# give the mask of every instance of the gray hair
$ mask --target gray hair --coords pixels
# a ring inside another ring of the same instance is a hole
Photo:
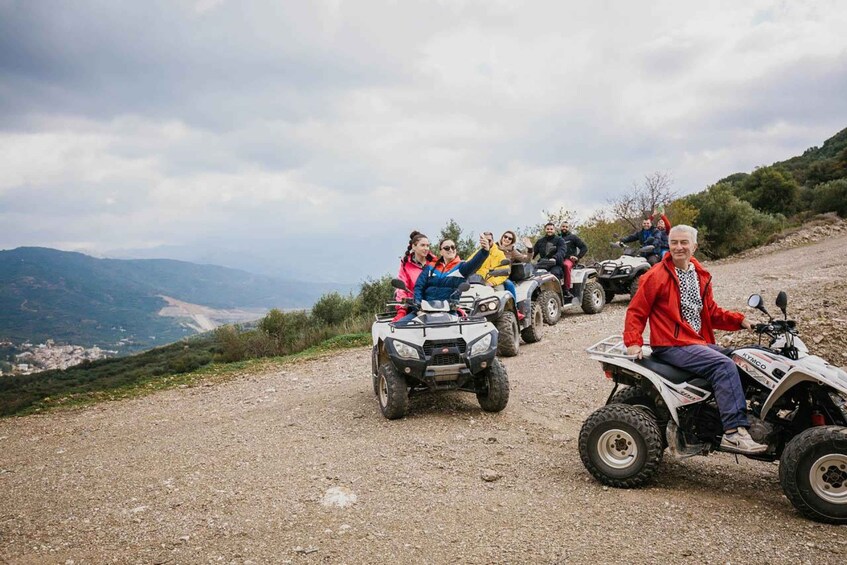
[[[691,226],[683,224],[675,225],[670,229],[669,235],[668,233],[669,239],[673,232],[678,231],[686,233],[691,239],[692,243],[697,243],[698,230]]]

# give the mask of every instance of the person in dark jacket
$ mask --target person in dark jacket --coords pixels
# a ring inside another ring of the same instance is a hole
[[[571,272],[573,268],[578,262],[588,251],[588,247],[583,240],[569,230],[569,222],[565,221],[560,226],[561,231],[560,234],[565,243],[565,258],[563,262],[564,280],[564,288],[569,294],[571,286]]]
[[[565,242],[560,236],[556,235],[555,223],[549,222],[545,226],[545,236],[539,239],[532,247],[531,258],[538,257],[542,259],[553,259],[556,263],[548,270],[559,279],[563,279],[564,275],[562,265],[565,258],[566,249]]]
[[[635,232],[620,240],[620,244],[638,241],[642,247],[648,245],[654,245],[654,240],[658,230],[652,225],[652,221],[648,218],[642,221],[642,229]],[[654,251],[644,255],[650,263],[652,265],[658,262],[659,258],[655,251]]]

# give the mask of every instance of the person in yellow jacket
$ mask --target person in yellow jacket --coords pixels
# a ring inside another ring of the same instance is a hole
[[[503,268],[502,261],[506,258],[505,254],[494,241],[492,232],[484,232],[483,235],[488,241],[490,246],[488,257],[480,268],[475,273],[480,275],[489,286],[495,287],[501,285],[508,279],[508,275],[504,275],[488,277],[489,272],[495,270]]]
[[[483,232],[483,236],[488,240],[490,247],[488,257],[476,273],[482,277],[489,286],[495,287],[503,285],[506,290],[512,294],[517,305],[516,288],[513,282],[509,280],[509,274],[488,277],[490,271],[501,269],[509,269],[501,263],[507,258],[505,253],[500,247],[504,242],[508,244],[507,235],[513,232],[506,232],[501,238],[500,245],[494,241],[492,232]],[[518,310],[518,319],[524,319],[524,313]],[[510,240],[514,243],[515,237],[513,233]]]

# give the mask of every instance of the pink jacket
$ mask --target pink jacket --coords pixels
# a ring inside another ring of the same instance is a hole
[[[425,265],[419,264],[414,260],[413,256],[405,257],[401,260],[397,278],[403,282],[408,290],[397,289],[395,292],[395,301],[399,302],[409,298],[414,298],[414,290],[416,282]],[[395,321],[407,314],[407,309],[403,307],[398,307],[398,311],[395,317]],[[433,260],[435,256],[429,255],[426,260]]]

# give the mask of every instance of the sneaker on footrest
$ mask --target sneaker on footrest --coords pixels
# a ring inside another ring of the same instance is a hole
[[[750,455],[763,453],[768,449],[767,445],[760,444],[753,440],[746,428],[739,428],[736,432],[723,435],[720,445],[720,450],[728,452]]]

